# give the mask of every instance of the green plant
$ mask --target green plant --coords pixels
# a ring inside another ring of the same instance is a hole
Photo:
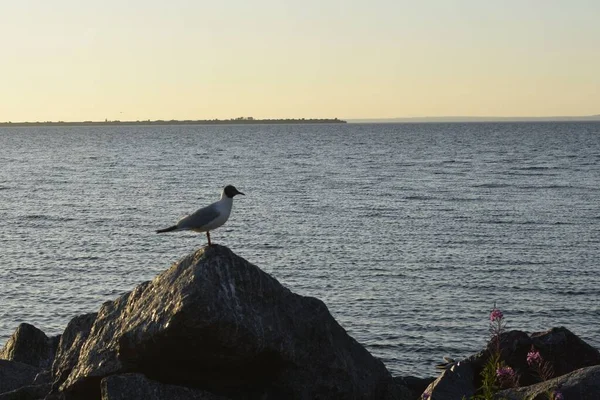
[[[503,361],[501,355],[501,336],[505,329],[506,325],[502,311],[498,309],[495,306],[490,313],[490,332],[491,338],[488,347],[489,355],[480,375],[482,382],[477,394],[473,399],[480,400],[492,400],[494,396],[500,389],[517,386],[518,378],[514,370]]]

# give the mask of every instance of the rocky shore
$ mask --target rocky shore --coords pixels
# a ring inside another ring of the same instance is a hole
[[[21,323],[0,352],[0,400],[59,399],[71,400],[200,399],[210,400],[291,399],[384,399],[395,400],[472,398],[482,385],[482,371],[493,353],[491,346],[464,360],[449,362],[437,378],[392,377],[382,362],[374,357],[336,322],[322,301],[293,293],[271,276],[224,247],[216,245],[193,252],[150,281],[144,283],[113,301],[105,302],[97,312],[74,317],[60,336],[49,337],[32,325]],[[517,331],[503,332],[500,342],[502,359],[516,372],[515,387],[496,393],[498,399],[545,399],[558,393],[565,399],[600,399],[600,353],[565,328],[554,328],[549,331],[530,335]],[[529,371],[525,361],[533,345],[552,366],[553,379],[542,381]]]

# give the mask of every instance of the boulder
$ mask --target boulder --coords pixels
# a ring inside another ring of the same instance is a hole
[[[543,360],[552,366],[553,376],[560,376],[580,368],[600,364],[600,354],[598,350],[588,344],[564,327],[557,327],[544,332],[539,332],[529,335],[524,332],[514,330],[501,334],[501,348],[502,360],[515,371],[519,377],[518,386],[527,386],[539,382],[540,378],[527,363],[527,354],[533,346],[540,354]],[[491,343],[486,350],[474,356],[469,359],[475,367],[477,379],[492,349]],[[479,387],[481,381],[477,380],[475,384]]]
[[[6,343],[0,353],[0,358],[20,362],[36,367],[43,368],[51,367],[59,340],[59,336],[48,338],[43,331],[30,324],[25,323],[21,323]]]
[[[548,400],[548,393],[553,395],[559,390],[562,394],[564,399],[573,400],[595,400],[600,399],[600,366],[594,366],[576,370],[567,374],[534,385],[518,388],[508,389],[497,393],[496,399],[501,400]]]
[[[162,384],[151,380],[140,374],[125,374],[123,375],[113,375],[102,379],[101,384],[101,390],[102,400],[162,400],[166,399],[173,400],[228,400],[227,398],[210,393],[203,390],[171,385]]]
[[[146,282],[112,302],[105,303],[100,309],[87,339],[81,348],[78,360],[61,388],[67,398],[100,399],[100,381],[107,376],[133,372],[141,373],[153,380],[163,383],[197,388],[235,399],[397,399],[404,398],[381,361],[375,358],[336,322],[322,301],[292,293],[271,276],[222,246],[214,245],[197,251],[186,257],[150,282]]]
[[[74,318],[68,323],[60,339],[52,368],[52,376],[54,384],[53,392],[57,392],[59,387],[66,379],[77,362],[81,348],[86,341],[90,333],[93,324],[98,313],[88,313]]]
[[[538,349],[544,360],[550,363],[553,367],[555,376],[560,376],[576,370],[582,368],[595,365],[600,365],[600,352],[595,348],[588,344],[576,335],[564,327],[557,327],[544,332],[534,333],[531,336],[533,346]]]
[[[9,392],[32,384],[36,376],[40,372],[39,368],[24,363],[13,361],[0,359],[0,393]]]

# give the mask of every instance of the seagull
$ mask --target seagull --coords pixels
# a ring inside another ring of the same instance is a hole
[[[211,246],[210,231],[222,226],[228,219],[231,212],[233,201],[233,197],[239,194],[246,195],[239,191],[232,185],[228,185],[222,191],[220,200],[206,207],[202,208],[187,216],[179,220],[176,225],[163,229],[157,230],[156,233],[161,233],[174,231],[191,230],[197,232],[206,232],[209,247]]]

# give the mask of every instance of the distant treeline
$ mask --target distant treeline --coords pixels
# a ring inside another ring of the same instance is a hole
[[[240,118],[221,120],[217,119],[207,120],[150,120],[124,121],[116,120],[94,121],[71,122],[57,121],[31,122],[0,122],[0,127],[38,126],[90,126],[123,125],[205,125],[228,124],[321,124],[346,123],[346,121],[337,118],[329,119],[259,119],[255,119],[251,117],[240,117]]]

